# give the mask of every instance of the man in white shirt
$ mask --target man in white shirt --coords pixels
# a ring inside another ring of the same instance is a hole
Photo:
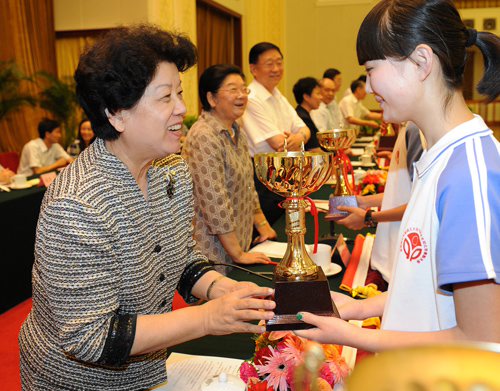
[[[359,79],[352,82],[351,87],[352,94],[344,97],[339,104],[340,110],[344,118],[344,127],[349,128],[359,129],[363,126],[372,127],[370,128],[379,129],[379,124],[374,120],[381,120],[382,116],[381,113],[372,112],[365,107],[361,101],[367,96],[365,82]]]
[[[61,138],[60,124],[56,121],[48,119],[43,119],[38,126],[39,138],[29,141],[23,148],[21,155],[19,167],[17,173],[28,176],[36,174],[40,174],[54,170],[58,168],[63,167],[72,162],[73,160],[66,152],[58,142]]]
[[[280,50],[276,45],[266,42],[262,42],[253,46],[249,53],[250,71],[255,79],[249,84],[250,92],[247,107],[243,119],[243,129],[248,139],[250,155],[253,157],[256,153],[266,153],[284,150],[285,139],[288,151],[299,151],[302,143],[306,144],[310,137],[310,131],[297,114],[295,110],[277,88],[283,76],[283,56]],[[271,225],[281,216],[282,210],[277,204],[283,200],[263,186],[259,180],[255,178],[256,188],[264,214]]]
[[[335,94],[338,89],[334,81],[329,78],[324,78],[319,81],[322,98],[322,101],[319,108],[310,112],[311,117],[319,131],[334,129],[343,126],[343,118],[338,105],[335,100]]]

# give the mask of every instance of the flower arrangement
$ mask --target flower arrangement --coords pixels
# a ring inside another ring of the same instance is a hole
[[[299,337],[288,331],[265,332],[256,338],[254,357],[243,363],[240,368],[240,377],[247,385],[249,391],[270,391],[305,390],[302,383],[298,387],[297,380],[304,377],[306,354],[313,349],[322,350],[323,359],[313,380],[315,389],[327,391],[331,391],[336,383],[342,383],[349,373],[349,367],[341,355],[341,348],[337,345],[321,344]]]
[[[387,172],[383,170],[368,170],[361,183],[361,195],[365,195],[376,194],[384,192],[386,182],[387,178]]]

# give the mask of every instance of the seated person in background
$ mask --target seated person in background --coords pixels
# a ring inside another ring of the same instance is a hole
[[[307,77],[305,78],[299,79],[293,87],[294,96],[297,103],[296,111],[298,115],[304,122],[309,129],[311,136],[309,140],[305,145],[305,150],[321,151],[316,135],[318,130],[311,117],[310,112],[319,108],[321,101],[320,85],[316,79],[312,77]]]
[[[67,151],[71,157],[75,158],[94,141],[96,137],[92,129],[91,123],[88,119],[84,118],[80,123],[78,129],[78,135],[76,139],[68,147]]]
[[[331,79],[335,84],[335,93],[336,93],[340,90],[342,83],[342,79],[341,72],[337,69],[333,68],[329,68],[323,72],[323,79],[328,78],[326,79]]]
[[[327,105],[327,107],[330,112],[334,122],[335,128],[339,128],[343,122],[343,117],[335,98],[336,95],[340,89],[342,84],[342,79],[341,72],[337,69],[333,68],[329,68],[324,72],[323,77],[323,81],[320,81],[320,85],[326,84],[322,90],[322,94],[331,94],[330,89],[334,87],[333,96],[331,100]],[[329,83],[325,79],[329,79],[334,82],[333,86]]]
[[[249,91],[245,84],[244,74],[237,66],[219,64],[207,68],[199,79],[199,95],[203,108],[201,115],[188,132],[182,151],[183,158],[187,161],[193,178],[195,201],[194,236],[201,250],[210,260],[228,263],[248,264],[259,263],[267,263],[271,260],[262,253],[248,253],[252,240],[252,228],[254,224],[259,233],[259,242],[276,237],[276,233],[268,223],[261,209],[253,180],[253,165],[249,155],[246,137],[236,122],[244,113],[248,99]],[[216,271],[225,272],[225,267],[216,266]]]
[[[348,86],[344,92],[343,97],[341,98],[343,98],[352,94],[351,86]],[[356,80],[363,81],[365,83],[366,83],[367,77],[365,74],[361,74]]]
[[[359,130],[361,126],[365,126],[378,129],[380,125],[374,120],[381,120],[382,116],[381,113],[372,112],[365,107],[361,101],[367,96],[365,82],[359,79],[352,82],[351,87],[352,94],[344,97],[340,102],[339,105],[341,112],[344,118],[344,127],[349,128],[354,128]]]
[[[4,168],[1,164],[0,167],[0,183],[9,183],[11,179],[11,177],[15,175],[15,173],[9,169],[8,168]]]
[[[406,205],[410,199],[414,168],[413,164],[419,160],[424,148],[425,140],[416,126],[410,122],[409,126],[401,126],[394,148],[384,193],[364,196],[357,196],[358,207],[338,207],[351,214],[345,218],[336,222],[350,229],[357,230],[367,227],[377,227],[375,240],[371,256],[370,267],[379,272],[385,281],[389,283],[393,263],[398,247],[398,235],[402,217],[406,209]],[[373,206],[382,210],[375,212],[369,211]],[[380,291],[384,287],[379,286]]]
[[[336,86],[334,81],[329,78],[324,78],[319,82],[322,101],[318,109],[312,110],[310,113],[311,118],[319,131],[334,129],[343,126],[343,118],[338,105],[335,99]]]
[[[48,119],[43,119],[38,126],[39,138],[30,141],[24,146],[21,154],[19,167],[17,173],[29,176],[35,174],[40,174],[54,170],[58,168],[63,167],[75,160],[67,154],[59,143],[61,136],[60,124],[56,121]]]
[[[266,42],[262,42],[253,46],[249,53],[250,71],[255,79],[249,84],[250,91],[247,108],[243,116],[243,127],[248,139],[251,158],[257,153],[265,153],[283,150],[285,139],[287,140],[287,150],[296,151],[300,149],[302,142],[307,143],[310,137],[310,131],[287,100],[277,88],[283,76],[283,57],[281,51],[276,45]],[[283,199],[266,188],[258,179],[254,177],[256,190],[259,196],[260,204],[267,221],[272,225],[284,212],[278,205]]]

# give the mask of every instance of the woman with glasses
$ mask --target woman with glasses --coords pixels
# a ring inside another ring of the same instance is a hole
[[[247,105],[249,90],[245,84],[244,73],[235,65],[215,65],[206,69],[200,77],[199,86],[199,95],[203,108],[201,116],[188,133],[182,153],[188,164],[193,177],[195,201],[195,228],[194,235],[202,251],[209,259],[217,262],[246,264],[259,263],[267,263],[271,260],[262,253],[247,253],[251,244],[253,225],[259,232],[258,242],[277,237],[276,233],[270,226],[261,210],[253,179],[253,167],[249,154],[246,136],[240,129],[237,121],[243,114]],[[219,267],[221,272],[225,272],[225,267]]]

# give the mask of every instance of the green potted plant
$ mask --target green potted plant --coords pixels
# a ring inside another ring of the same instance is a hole
[[[42,71],[36,74],[41,90],[38,99],[40,107],[50,112],[57,121],[61,122],[62,126],[63,138],[60,143],[66,146],[76,137],[78,120],[80,116],[80,112],[76,94],[74,81],[70,78],[67,80],[60,80],[51,74]]]
[[[36,103],[36,99],[28,93],[22,92],[21,85],[22,82],[32,82],[32,79],[24,74],[13,60],[8,61],[0,61],[0,122],[7,114],[18,110],[23,106],[27,105],[34,106]]]

